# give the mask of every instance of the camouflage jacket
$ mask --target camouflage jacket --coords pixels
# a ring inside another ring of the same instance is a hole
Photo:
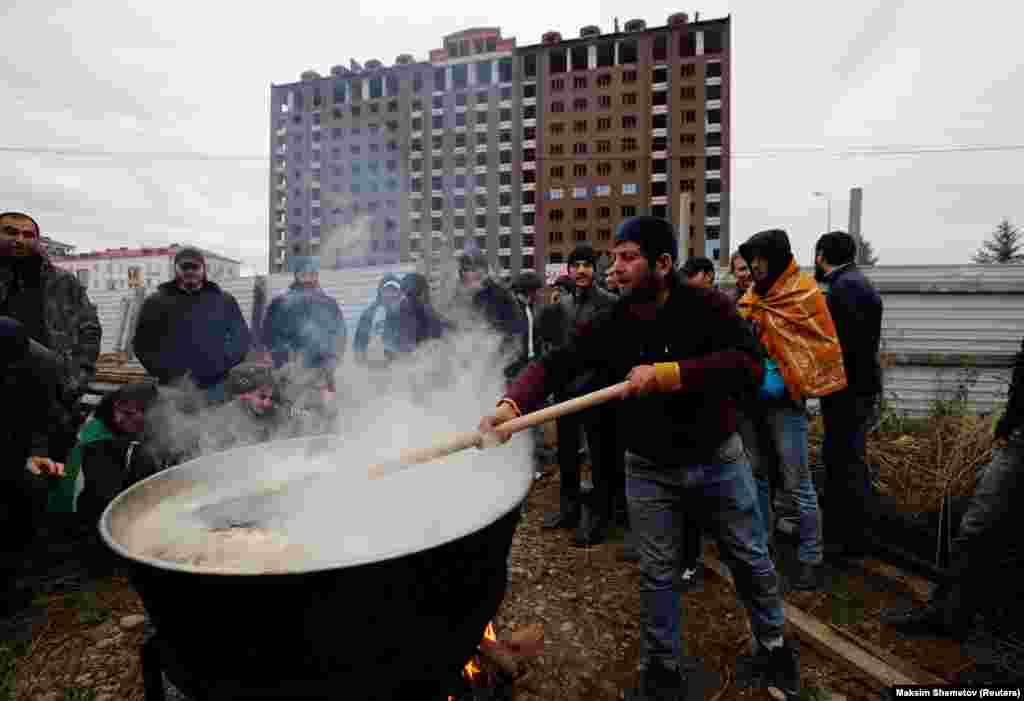
[[[96,363],[100,350],[102,332],[95,307],[90,301],[85,289],[73,274],[56,268],[49,260],[44,257],[40,259],[40,282],[42,286],[43,308],[43,321],[48,337],[50,350],[57,354],[63,369],[61,392],[62,405],[70,409],[95,377]],[[14,271],[8,266],[0,265],[0,305],[6,301],[14,284]]]

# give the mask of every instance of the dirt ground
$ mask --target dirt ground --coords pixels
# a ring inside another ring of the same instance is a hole
[[[527,673],[516,686],[516,698],[522,701],[562,699],[612,701],[632,682],[638,653],[639,619],[638,573],[636,565],[616,560],[622,531],[608,543],[591,548],[574,548],[568,531],[541,531],[542,517],[558,503],[558,475],[550,474],[535,484],[511,549],[509,590],[494,623],[498,637],[529,624],[543,624],[546,644],[543,654],[527,664]],[[22,620],[20,633],[0,649],[0,675],[7,669],[7,682],[0,681],[0,700],[21,699],[32,701],[138,701],[144,698],[138,652],[148,628],[140,601],[125,578],[113,577],[84,583],[72,573],[62,578],[55,575],[37,598],[35,612]],[[879,610],[908,601],[908,594],[892,581],[858,573],[830,575],[827,592],[788,594],[788,601],[821,619],[840,625],[920,668],[951,680],[973,666],[959,644],[937,639],[906,639],[877,622]],[[684,635],[686,654],[697,657],[721,678],[717,688],[709,691],[709,700],[766,698],[764,691],[739,688],[733,672],[735,659],[749,648],[747,617],[728,585],[709,572],[701,590],[684,596]],[[878,698],[878,693],[857,673],[802,646],[805,699],[823,700],[832,692],[851,698]]]

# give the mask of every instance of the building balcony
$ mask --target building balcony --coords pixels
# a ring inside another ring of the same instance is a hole
[[[510,172],[512,169],[512,163],[501,163],[498,168],[499,172]]]
[[[523,98],[521,102],[522,106],[526,107],[527,106],[536,106],[536,100],[535,96],[530,98]]]
[[[418,131],[414,131],[410,132],[410,138],[413,139],[418,139],[423,137],[423,131],[421,130],[416,130]]]
[[[275,130],[275,136],[281,137],[285,136],[287,132],[287,128],[285,127],[280,127]]]
[[[474,131],[477,133],[486,133],[488,130],[488,126],[486,122],[482,123],[478,122],[475,124]]]
[[[655,105],[651,107],[651,113],[656,115],[659,114],[668,114],[668,105]]]
[[[536,140],[534,139],[532,140],[527,140],[522,142],[522,149],[536,149]]]
[[[722,84],[722,79],[718,76],[714,77],[710,77],[706,78],[705,83],[706,86],[718,86]]]
[[[705,226],[721,226],[721,217],[705,217]]]
[[[287,148],[284,144],[274,149],[274,155],[283,156],[287,153]]]
[[[500,100],[499,103],[499,108],[511,108],[512,106],[512,101],[511,99],[508,99],[504,100]]]
[[[667,151],[651,151],[651,158],[654,160],[663,159],[667,159]]]
[[[653,205],[664,205],[668,203],[668,196],[654,196],[656,197],[651,197],[650,202]]]
[[[510,121],[504,121],[499,123],[499,129],[511,129],[512,127],[512,122]]]
[[[523,191],[536,191],[536,183],[522,183],[521,187]],[[525,163],[524,168],[525,170]]]
[[[536,170],[536,162],[532,161],[527,162],[522,162],[522,170]],[[533,185],[533,183],[530,184]]]
[[[720,156],[722,153],[722,149],[719,145],[715,147],[706,147],[705,152],[705,156]]]
[[[322,147],[322,146],[321,142],[311,142],[311,147],[313,151],[320,151]]]
[[[420,211],[411,211],[409,214],[410,217],[414,219],[418,219],[422,217],[422,212]]]
[[[434,116],[443,116],[445,111],[444,108],[440,108],[436,109],[432,109],[431,111],[431,115]]]
[[[319,161],[312,161],[310,165],[312,170],[317,170],[321,169],[321,162]]]
[[[532,118],[530,119],[522,119],[522,127],[536,127],[536,118]]]
[[[527,255],[533,255],[535,251],[535,247],[530,246],[532,247],[524,247],[521,249],[524,256]]]
[[[488,168],[485,164],[485,166],[476,166],[474,169],[474,173],[477,174],[485,174],[488,172]]]
[[[721,180],[721,170],[709,170],[705,172],[705,180]]]
[[[653,173],[651,176],[651,182],[665,182],[667,179],[667,173]]]
[[[489,151],[488,150],[488,145],[486,144],[478,144],[475,148],[475,152],[477,153],[481,153]]]
[[[652,85],[652,91],[662,92],[668,89],[668,82],[659,82],[661,83],[656,83]]]
[[[525,213],[528,212],[535,212],[536,208],[536,204],[521,204],[520,211]]]
[[[707,100],[705,104],[705,108],[709,110],[712,109],[721,109],[721,99],[716,99],[714,100]]]
[[[498,255],[501,256],[510,256],[511,254],[511,249],[509,248],[499,248],[498,251]]]
[[[418,231],[412,231],[408,233],[408,238],[417,240],[422,238],[422,233]]]
[[[487,185],[479,185],[474,187],[474,194],[486,194],[488,190]]]
[[[721,193],[710,193],[705,196],[705,202],[721,202]]]
[[[280,165],[275,165],[273,169],[273,172],[281,174],[286,172],[287,168],[286,164],[278,164]]]
[[[456,155],[460,155],[464,154],[468,151],[467,150],[465,146],[457,146],[459,147],[454,147],[453,152]]]
[[[499,235],[510,235],[512,231],[510,227],[499,227],[498,231]]]
[[[288,187],[286,182],[282,182],[284,183],[278,183],[275,185],[275,189],[282,192],[287,191],[287,187]]]
[[[651,130],[651,137],[667,137],[667,132],[668,132],[667,128],[655,128]]]
[[[535,234],[535,225],[522,225],[521,228],[521,234]],[[524,249],[524,253],[528,252],[532,252],[532,247],[528,249]]]
[[[511,192],[511,185],[499,185],[499,192]]]
[[[511,207],[509,206],[499,206],[498,211],[499,214],[511,214]]]
[[[319,218],[314,218],[310,220],[311,227],[312,226],[320,226],[321,224],[321,219]]]
[[[465,113],[467,110],[467,106],[465,105],[456,105],[455,110],[456,113]]]
[[[432,169],[431,171],[431,175],[434,176],[443,176],[444,173],[443,169]]]
[[[315,123],[311,125],[311,129],[314,133],[315,132],[321,131],[321,125]]]
[[[422,198],[423,196],[422,192],[418,190],[413,191],[409,192],[409,196],[413,198]]]
[[[721,126],[720,122],[715,124],[705,124],[705,133],[721,133]]]
[[[453,210],[453,211],[455,215],[465,215],[466,210],[464,209],[466,208],[457,208]]]
[[[418,110],[415,110],[410,113],[411,118],[421,118],[423,114],[423,113],[422,109]]]

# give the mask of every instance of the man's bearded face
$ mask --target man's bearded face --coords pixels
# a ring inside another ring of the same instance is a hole
[[[176,277],[178,284],[186,290],[195,291],[202,287],[205,275],[205,266],[198,261],[192,260],[185,260],[175,265],[176,273]]]
[[[0,222],[0,257],[27,258],[38,253],[39,249],[39,232],[34,222],[26,217],[12,216],[6,216]]]

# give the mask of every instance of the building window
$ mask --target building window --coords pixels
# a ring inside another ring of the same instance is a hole
[[[695,187],[695,183],[694,179],[682,179],[679,183],[679,188],[681,192],[690,192],[694,191]]]
[[[499,70],[499,82],[504,83],[512,82],[512,76],[513,62],[511,58],[504,58],[499,60],[498,68]]]
[[[656,92],[652,94],[652,106],[664,106],[668,104],[668,94],[666,90],[661,92]]]
[[[612,78],[610,74],[602,74],[597,77],[596,81],[597,87],[602,88],[606,88],[610,86],[612,81]],[[599,49],[599,57],[600,55],[600,47]]]
[[[563,102],[559,101],[556,101],[551,103],[550,111],[553,113],[563,113],[565,110],[565,106]]]
[[[597,172],[598,176],[605,177],[610,176],[612,168],[611,163],[606,162],[602,162],[597,165]]]
[[[574,154],[578,155],[582,155],[587,153],[587,144],[584,142],[578,142],[574,144],[573,149]]]
[[[696,99],[696,88],[693,86],[684,86],[681,88],[680,95],[681,99],[686,100],[692,100]]]
[[[556,122],[551,124],[550,129],[551,134],[555,135],[560,134],[564,132],[565,124],[560,122]]]
[[[578,112],[582,111],[586,111],[588,107],[588,101],[584,98],[576,98],[573,103],[573,109]]]
[[[549,243],[561,243],[563,240],[563,232],[558,231],[554,231],[549,233]]]
[[[717,194],[721,193],[721,180],[715,179],[711,180],[707,180],[705,183],[705,190],[706,194]]]
[[[596,142],[596,148],[598,153],[610,153],[611,149],[611,142],[608,140],[600,140]]]
[[[564,166],[553,166],[550,170],[550,176],[553,178],[564,178]]]
[[[587,208],[575,208],[574,215],[575,220],[579,221],[580,220],[586,220],[587,216]]]
[[[705,74],[707,78],[722,77],[722,64],[718,61],[707,62],[705,69]]]
[[[668,126],[668,114],[656,114],[652,116],[652,129],[666,129]]]
[[[531,141],[535,140],[536,136],[536,127],[525,127],[523,131],[523,141]]]
[[[548,216],[549,221],[554,222],[561,222],[564,218],[564,212],[560,209],[554,209],[549,211]]]
[[[628,152],[637,150],[637,139],[632,137],[624,137],[621,141],[621,151]]]
[[[549,148],[550,155],[562,155],[564,152],[564,144],[552,144]]]
[[[631,217],[636,216],[636,207],[631,205],[621,206],[621,217]]]
[[[638,165],[636,160],[632,159],[622,161],[623,172],[628,173],[633,173],[637,172]]]
[[[586,177],[587,173],[587,166],[584,164],[575,164],[574,167],[574,177]]]
[[[637,105],[637,93],[624,93],[622,96],[622,105]]]
[[[597,213],[598,218],[605,219],[610,218],[611,214],[611,208],[607,206],[603,206],[598,208]]]
[[[705,226],[705,240],[711,241],[720,239],[720,227],[716,226]]]
[[[638,119],[636,115],[623,115],[622,120],[622,128],[629,129],[636,128],[638,124]]]
[[[637,81],[638,74],[636,70],[624,70],[622,73],[622,79],[623,83],[632,83]]]
[[[598,105],[599,109],[610,109],[612,100],[610,95],[602,95],[598,97]]]
[[[574,230],[574,237],[576,242],[585,242],[587,239],[587,234],[586,230]]]
[[[652,173],[657,174],[667,174],[667,160],[663,158],[659,158],[652,161]]]
[[[586,77],[574,77],[574,89],[587,89],[587,81]],[[585,65],[583,69],[587,68]]]
[[[661,152],[667,150],[667,137],[661,136],[657,137],[653,137],[651,144],[651,152]]]
[[[605,131],[611,128],[611,117],[603,117],[597,119],[597,131]]]
[[[667,187],[667,183],[664,181],[656,181],[651,184],[651,197],[662,197],[668,195]]]
[[[684,123],[692,123],[696,122],[696,111],[691,109],[692,110],[685,110],[682,115]]]
[[[706,111],[706,118],[708,124],[721,124],[721,109],[711,109]]]
[[[622,193],[625,195],[633,195],[638,194],[638,185],[635,183],[624,183],[622,186]]]
[[[476,215],[474,219],[476,229],[487,229],[487,220],[486,215]]]
[[[529,98],[535,98],[537,93],[536,84],[531,84],[523,86],[523,93],[522,95],[524,99]]]
[[[432,150],[437,151],[442,149],[443,145],[443,137],[440,135],[433,136],[431,141],[432,145]]]
[[[521,216],[523,226],[533,226],[535,222],[535,214],[532,212],[524,212]]]
[[[684,145],[694,145],[696,142],[696,135],[692,133],[683,133],[680,137],[680,142]]]
[[[502,108],[499,112],[499,122],[510,122],[512,118],[512,114],[511,109],[507,108]],[[526,117],[524,114],[524,118],[530,118]]]
[[[537,59],[536,54],[528,54],[523,57],[523,61],[522,68],[524,77],[535,77],[537,73]]]
[[[587,124],[586,120],[578,120],[573,122],[573,131],[576,133],[585,133],[587,130]]]
[[[550,84],[550,88],[552,92],[557,92],[563,90],[565,86],[564,79],[553,79]]]
[[[716,171],[721,169],[722,160],[720,156],[716,155],[706,157],[705,169],[709,171]]]
[[[562,199],[564,193],[561,188],[556,188],[550,190],[548,194],[548,200],[557,200]]]
[[[535,204],[536,199],[535,198],[536,194],[535,190],[527,190],[522,192],[522,204]]]
[[[553,49],[548,54],[549,72],[552,74],[564,73],[567,69],[567,54],[565,49]]]
[[[573,199],[583,199],[587,198],[588,194],[588,188],[584,187],[573,187]]]

